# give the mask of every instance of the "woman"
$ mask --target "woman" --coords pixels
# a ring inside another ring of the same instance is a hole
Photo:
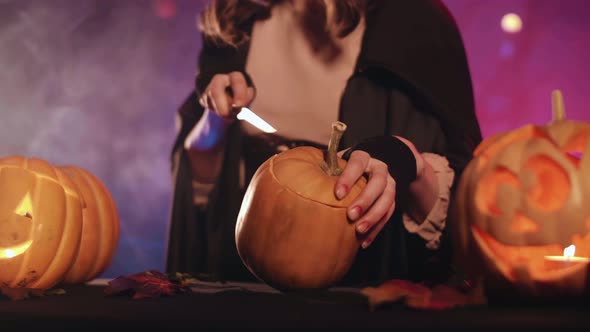
[[[334,190],[336,197],[343,197],[359,176],[368,176],[368,186],[347,211],[363,241],[361,250],[342,284],[378,283],[391,278],[415,280],[442,280],[449,276],[450,248],[448,228],[453,224],[447,214],[455,184],[481,137],[475,113],[470,74],[460,34],[451,16],[441,2],[433,0],[393,1],[268,0],[216,0],[204,11],[201,18],[203,45],[199,58],[195,89],[178,112],[180,125],[172,156],[175,189],[170,224],[167,263],[167,271],[207,274],[222,280],[255,280],[239,260],[234,243],[234,228],[242,197],[251,177],[259,165],[273,154],[298,145],[310,145],[322,148],[328,143],[331,123],[338,119],[349,126],[341,141],[341,155],[349,161]],[[248,124],[235,120],[235,110],[246,105],[277,129],[277,134],[264,134]]]

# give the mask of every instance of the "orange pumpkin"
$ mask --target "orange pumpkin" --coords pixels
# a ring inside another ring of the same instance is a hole
[[[590,131],[590,123],[565,120],[561,92],[553,91],[554,121],[545,125],[527,125],[515,130],[497,134],[483,141],[474,153],[474,157],[463,173],[457,191],[455,237],[458,257],[472,275],[483,279],[490,295],[497,297],[512,296],[517,293],[523,298],[539,299],[581,295],[589,293],[588,262],[554,263],[548,256],[562,256],[565,249],[574,244],[576,256],[590,257]]]
[[[345,199],[339,201],[333,193],[337,177],[347,162],[337,157],[336,151],[341,136],[346,127],[342,122],[336,122],[333,127],[328,153],[313,147],[298,147],[278,154],[270,158],[259,167],[248,187],[237,220],[235,236],[238,252],[244,264],[254,275],[274,288],[285,291],[319,289],[328,287],[340,280],[349,269],[359,248],[359,244],[353,224],[347,218],[346,210],[367,183],[364,177],[355,184]]]
[[[28,159],[20,156],[0,158],[0,283],[4,286],[16,288],[23,287],[45,289],[52,287],[61,281],[64,275],[70,268],[79,248],[82,229],[82,219],[83,199],[71,179],[61,170],[40,159],[32,158]]]
[[[65,172],[77,186],[86,203],[83,212],[83,223],[80,248],[77,257],[72,266],[65,276],[63,282],[67,284],[75,284],[89,281],[100,275],[110,266],[118,244],[120,228],[118,212],[114,201],[108,189],[99,178],[90,172],[82,168],[74,166],[63,166],[59,168]]]

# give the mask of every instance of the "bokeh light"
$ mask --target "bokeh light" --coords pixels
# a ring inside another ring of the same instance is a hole
[[[501,26],[504,31],[508,33],[517,33],[521,31],[522,27],[523,24],[521,19],[520,16],[514,13],[509,13],[505,15],[504,15],[501,21]]]

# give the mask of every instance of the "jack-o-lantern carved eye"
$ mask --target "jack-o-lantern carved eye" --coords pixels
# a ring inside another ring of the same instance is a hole
[[[534,184],[527,189],[527,198],[530,204],[541,211],[550,212],[559,210],[564,206],[570,196],[571,186],[567,171],[554,160],[545,155],[539,155],[529,158],[524,165],[524,170],[529,171],[536,177]]]
[[[566,144],[562,147],[562,151],[565,153],[568,158],[574,165],[579,166],[580,162],[582,158],[583,152],[586,146],[590,141],[590,130],[584,130],[573,135],[568,140]]]
[[[563,207],[566,203],[571,191],[571,184],[566,170],[555,161],[548,156],[544,155],[538,155],[530,158],[523,164],[523,170],[527,172],[534,177],[532,183],[524,189],[517,174],[505,167],[499,166],[482,177],[480,185],[477,188],[475,195],[475,202],[479,211],[494,216],[499,216],[506,212],[501,210],[497,203],[498,199],[498,191],[501,186],[509,186],[518,190],[522,189],[526,190],[526,195],[527,199],[532,206],[539,210],[547,212],[556,211]]]
[[[15,214],[31,219],[32,219],[32,210],[33,210],[31,198],[29,193],[27,193],[20,202],[15,210]]]
[[[479,211],[496,216],[502,215],[504,211],[501,211],[497,204],[498,189],[505,185],[520,188],[518,177],[515,173],[505,167],[499,166],[482,177],[480,185],[477,187],[475,195],[475,202]]]

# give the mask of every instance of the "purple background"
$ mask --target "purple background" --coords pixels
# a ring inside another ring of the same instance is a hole
[[[151,269],[163,269],[171,188],[169,153],[173,141],[176,109],[192,87],[200,41],[196,29],[196,15],[205,2],[192,0],[0,0],[0,157],[15,154],[41,158],[56,164],[74,164],[89,170],[101,178],[114,195],[121,217],[121,238],[113,264],[102,277],[110,277]],[[590,114],[584,105],[589,96],[590,60],[590,10],[586,0],[445,0],[463,33],[473,76],[478,115],[484,136],[530,123],[546,123],[551,117],[550,91],[558,87],[563,91],[568,118],[590,122]],[[506,34],[500,27],[501,16],[513,11],[522,17],[524,25],[520,34]]]

